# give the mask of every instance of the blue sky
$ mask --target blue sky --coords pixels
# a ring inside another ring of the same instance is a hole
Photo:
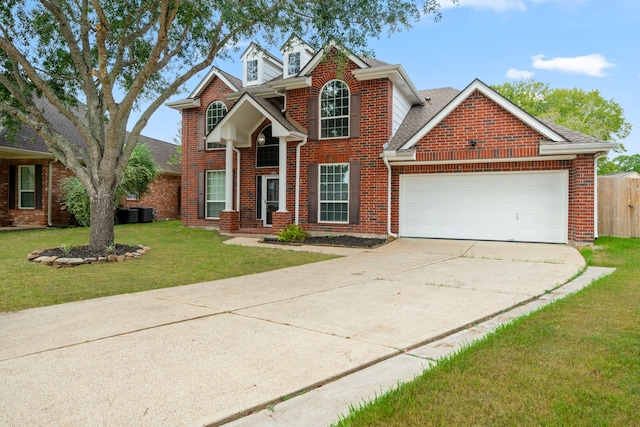
[[[456,7],[447,0],[439,0],[442,5],[442,20],[436,23],[428,16],[408,30],[369,41],[377,59],[393,64],[402,64],[418,89],[428,89],[450,86],[461,90],[477,77],[488,84],[498,84],[524,77],[530,77],[548,83],[555,88],[581,88],[585,90],[599,90],[603,97],[616,100],[624,109],[626,118],[633,126],[632,134],[623,141],[628,154],[640,153],[640,0],[478,0],[461,0]],[[180,113],[162,106],[153,116],[142,134],[171,142],[176,134]],[[232,62],[216,63],[219,67],[241,78],[241,64],[239,59]],[[201,76],[189,83],[185,89],[189,92],[199,83]],[[187,95],[182,93],[172,99],[178,99]],[[272,52],[279,55],[275,47]]]

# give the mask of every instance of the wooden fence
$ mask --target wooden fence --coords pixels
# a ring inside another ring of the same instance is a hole
[[[602,236],[631,237],[640,237],[640,176],[637,172],[628,173],[598,177],[598,235]]]

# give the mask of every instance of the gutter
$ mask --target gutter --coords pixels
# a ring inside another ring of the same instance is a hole
[[[52,196],[53,190],[52,192],[53,182],[53,162],[49,160],[48,167],[48,184],[47,207],[47,223],[49,227],[53,227],[52,218]]]
[[[233,151],[237,154],[237,161],[236,182],[237,180],[236,189],[236,212],[240,213],[240,169],[241,161],[240,154],[241,156],[239,149],[233,147]]]
[[[296,145],[296,175],[295,190],[294,223],[296,226],[299,225],[299,219],[300,185],[300,155],[301,147],[307,143],[307,138],[306,135],[303,139],[303,141]]]
[[[391,186],[392,173],[390,165],[387,157],[383,155],[382,158],[385,165],[388,171],[387,194],[387,232],[389,236],[396,238],[399,236],[391,231],[391,209],[392,211],[391,202],[391,190],[392,184]]]
[[[594,241],[599,237],[598,232],[598,220],[599,222],[598,211],[598,162],[600,158],[604,158],[608,155],[608,151],[606,152],[602,152],[594,156]]]

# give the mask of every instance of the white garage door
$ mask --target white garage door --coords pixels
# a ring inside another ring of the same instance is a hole
[[[520,172],[410,175],[400,175],[400,235],[406,237],[417,237],[534,242],[567,243],[568,202],[568,171],[548,171],[543,172]]]

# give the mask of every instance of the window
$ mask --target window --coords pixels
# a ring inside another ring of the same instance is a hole
[[[19,166],[19,208],[24,209],[35,209],[35,166],[31,165],[32,166]]]
[[[319,220],[322,222],[333,222],[348,223],[349,205],[349,164],[320,164],[319,194],[320,204],[320,216]]]
[[[322,90],[320,99],[321,121],[320,130],[321,128],[321,138],[329,138],[348,137],[349,133],[349,90],[347,86],[344,82],[337,80],[333,80],[326,84]]]
[[[258,60],[249,60],[251,61],[247,61],[247,81],[250,82],[257,81],[258,79]]]
[[[289,53],[288,58],[288,75],[293,75],[297,74],[300,70],[300,64],[301,66],[300,59],[300,52],[296,52],[294,53]]]
[[[206,114],[206,132],[207,134],[217,125],[227,112],[227,107],[223,102],[219,101],[214,101],[207,107]],[[219,143],[207,142],[207,149],[225,148],[225,144]]]
[[[130,200],[132,201],[139,200],[139,193],[137,192],[132,192],[127,194],[126,200]]]
[[[218,219],[221,211],[225,209],[225,191],[226,187],[225,180],[225,170],[220,171],[207,171],[206,180],[206,218],[214,219]]]
[[[257,143],[256,164],[257,167],[272,167],[279,166],[279,138],[273,137],[272,134],[272,128],[269,124],[261,133],[264,137],[264,141],[260,143],[260,137],[259,135]]]

